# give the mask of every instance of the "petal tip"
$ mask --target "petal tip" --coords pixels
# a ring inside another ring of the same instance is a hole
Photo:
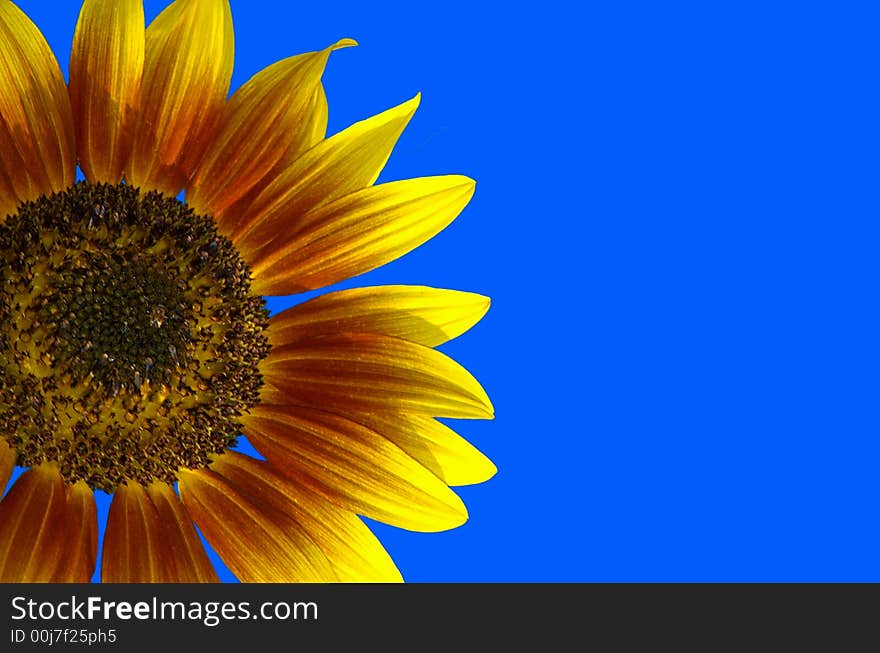
[[[486,471],[486,475],[485,482],[496,476],[498,469],[496,465],[492,461],[487,458],[488,463]]]
[[[467,298],[467,303],[469,308],[470,316],[471,326],[475,325],[483,319],[490,309],[492,301],[490,297],[477,293],[467,293],[463,292],[462,295]]]
[[[460,527],[466,523],[469,519],[469,514],[466,506],[460,497],[450,487],[449,495],[453,500],[447,503],[446,509],[441,513],[437,513],[437,518],[431,522],[412,530],[416,532],[443,532],[452,530]]]
[[[328,50],[333,51],[346,48],[359,46],[359,42],[354,39],[345,37],[339,40],[335,43],[327,48]]]
[[[468,197],[468,201],[472,197],[475,192],[477,182],[473,178],[463,175],[447,175],[450,189],[457,188],[461,188]]]
[[[464,503],[460,501],[460,506],[456,513],[454,521],[450,522],[451,524],[450,529],[459,527],[465,524],[469,519],[469,514],[467,508]]]
[[[487,457],[483,456],[480,463],[479,473],[475,473],[465,485],[472,485],[484,483],[490,480],[497,475],[498,470],[496,465]]]
[[[477,397],[479,404],[478,410],[480,411],[479,419],[494,420],[495,418],[495,410],[490,398],[483,388],[479,386],[480,391]]]

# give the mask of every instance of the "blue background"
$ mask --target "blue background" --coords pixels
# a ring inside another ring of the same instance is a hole
[[[494,460],[500,472],[486,484],[460,489],[472,517],[464,527],[443,534],[417,534],[373,524],[408,581],[772,581],[880,580],[878,509],[877,191],[878,187],[877,17],[867,3],[687,3],[539,3],[521,9],[510,3],[232,2],[237,37],[234,87],[277,59],[353,36],[361,47],[333,53],[325,76],[331,133],[423,91],[423,103],[388,164],[382,180],[446,173],[464,173],[478,180],[476,198],[452,226],[412,254],[343,286],[408,283],[472,290],[493,297],[493,309],[473,331],[443,347],[482,381],[497,407],[495,422],[459,422],[459,430]],[[20,1],[45,34],[66,70],[78,2]],[[166,3],[146,1],[148,20]]]

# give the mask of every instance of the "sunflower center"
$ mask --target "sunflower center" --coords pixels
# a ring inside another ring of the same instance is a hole
[[[196,215],[183,203],[155,192],[143,194],[128,185],[94,185],[82,182],[66,191],[25,203],[0,228],[0,435],[17,450],[19,464],[27,466],[57,460],[67,481],[85,480],[93,489],[112,490],[125,480],[174,482],[179,469],[207,466],[210,455],[232,447],[241,428],[239,418],[258,402],[262,378],[257,367],[270,349],[264,332],[269,321],[262,298],[250,292],[250,272],[231,242],[217,234],[212,218]]]
[[[45,305],[39,314],[43,323],[52,324],[57,356],[68,362],[77,380],[81,381],[91,374],[97,377],[99,383],[115,390],[137,390],[144,381],[166,383],[170,381],[185,352],[189,325],[192,320],[192,310],[185,293],[163,272],[140,260],[124,261],[104,256],[87,256],[87,269],[60,274],[57,283],[56,301]],[[52,319],[60,314],[61,320]]]

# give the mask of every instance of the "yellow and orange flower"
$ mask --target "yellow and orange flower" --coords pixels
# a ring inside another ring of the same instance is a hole
[[[472,327],[488,310],[488,298],[465,292],[410,286],[387,286],[328,292],[269,318],[261,296],[290,294],[324,287],[374,269],[423,244],[457,217],[473,195],[474,181],[454,174],[373,185],[418,105],[419,96],[326,138],[327,103],[320,78],[332,51],[356,44],[346,38],[322,50],[283,59],[258,73],[227,99],[233,66],[233,26],[228,0],[175,0],[146,28],[141,0],[85,0],[75,31],[68,84],[40,30],[10,0],[0,3],[0,489],[18,464],[27,468],[0,503],[0,581],[88,581],[94,572],[99,545],[94,490],[114,492],[103,545],[101,577],[106,582],[196,582],[217,580],[194,523],[240,581],[400,581],[399,570],[359,516],[422,532],[455,528],[467,519],[466,509],[451,487],[490,479],[496,469],[486,457],[436,418],[491,418],[494,412],[485,391],[467,371],[434,348]],[[243,432],[265,461],[230,450]],[[77,164],[86,180],[76,183]]]

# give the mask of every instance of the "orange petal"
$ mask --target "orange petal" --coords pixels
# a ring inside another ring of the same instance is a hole
[[[181,498],[204,535],[232,572],[243,582],[323,582],[337,580],[335,572],[324,554],[297,522],[271,505],[248,494],[244,488],[208,469],[182,470],[179,479]]]
[[[363,189],[321,206],[300,218],[298,231],[278,236],[275,242],[256,253],[248,252],[248,261],[255,277],[254,291],[264,295],[282,295],[325,286],[372,270],[403,255],[427,241],[451,223],[470,201],[475,189],[474,180],[458,175],[403,180]]]
[[[161,557],[159,515],[142,485],[130,481],[116,490],[111,503],[104,541],[102,557],[102,582],[131,583],[162,582],[167,579],[171,562]]]
[[[164,557],[170,564],[166,577],[168,582],[197,583],[218,582],[218,578],[198,535],[194,527],[192,520],[172,487],[164,483],[156,482],[147,487],[147,493],[157,509],[159,520],[161,548],[166,552]]]
[[[111,2],[100,0],[84,0],[77,25],[71,53],[69,90],[76,131],[77,152],[80,165],[87,178],[93,182],[119,183],[129,157],[140,97],[145,44],[143,0],[118,0]]]
[[[215,457],[211,469],[241,487],[252,496],[294,519],[324,552],[342,582],[401,582],[400,574],[390,557],[373,534],[356,515],[329,502],[305,487],[286,478],[273,469],[269,464],[235,452],[229,452]]]
[[[337,504],[365,516],[403,528],[425,532],[445,530],[461,525],[467,518],[467,512],[462,502],[443,482],[387,439],[367,428],[343,417],[312,409],[289,406],[281,407],[261,404],[244,420],[247,437],[275,468]]]
[[[319,143],[296,160],[279,174],[247,208],[247,217],[234,232],[232,238],[243,249],[255,250],[295,227],[299,218],[317,206],[373,184],[378,177],[400,135],[419,105],[419,95],[411,100],[354,125]]]
[[[52,582],[86,583],[90,581],[95,571],[98,543],[98,530],[96,506],[93,492],[84,481],[80,481],[68,489],[66,515],[68,525],[64,546],[66,553],[66,560],[60,567]]]
[[[134,185],[158,190],[170,196],[177,195],[210,144],[228,92],[233,68],[234,40],[231,12],[228,0],[175,0],[151,23],[146,32],[145,56],[141,106],[130,164],[125,176]]]
[[[393,337],[371,334],[338,334],[274,348],[260,366],[268,386],[261,392],[264,400],[274,403],[288,403],[322,408],[340,414],[381,411],[406,411],[429,416],[485,419],[494,416],[490,400],[480,385],[465,369],[443,354],[430,348]]]
[[[269,174],[282,160],[291,158],[314,144],[313,134],[308,127],[310,113],[315,111],[315,98],[328,57],[333,50],[357,44],[350,39],[344,39],[323,50],[292,57],[278,62],[257,73],[236,92],[224,107],[214,140],[187,189],[187,202],[197,212],[219,217],[224,210],[242,198]]]
[[[26,471],[15,483],[0,505],[0,582],[51,582],[57,577],[59,567],[67,558],[67,501],[65,484],[56,464],[46,463]]]
[[[16,451],[7,444],[5,438],[0,437],[0,497],[2,497],[5,488],[14,469],[16,463],[17,457]]]
[[[270,183],[302,153],[293,147],[275,167],[259,181],[245,195],[222,211],[213,215],[220,233],[230,238],[236,229],[240,226],[249,214],[250,207],[254,201]],[[308,150],[324,138],[328,122],[328,103],[322,86],[319,84],[308,109],[303,123],[297,131],[297,136],[303,136],[302,151]],[[249,265],[252,252],[242,249],[241,252],[245,260]]]
[[[76,167],[72,113],[65,82],[53,53],[39,30],[21,10],[8,0],[0,0],[0,219],[14,211],[19,202],[35,199],[41,195],[64,189],[74,183]]]
[[[490,299],[478,294],[419,286],[379,286],[343,290],[325,294],[286,310],[272,317],[267,333],[273,346],[281,346],[319,334],[323,335],[348,332],[381,334],[400,338],[434,348],[464,333],[480,320],[489,308]]]

